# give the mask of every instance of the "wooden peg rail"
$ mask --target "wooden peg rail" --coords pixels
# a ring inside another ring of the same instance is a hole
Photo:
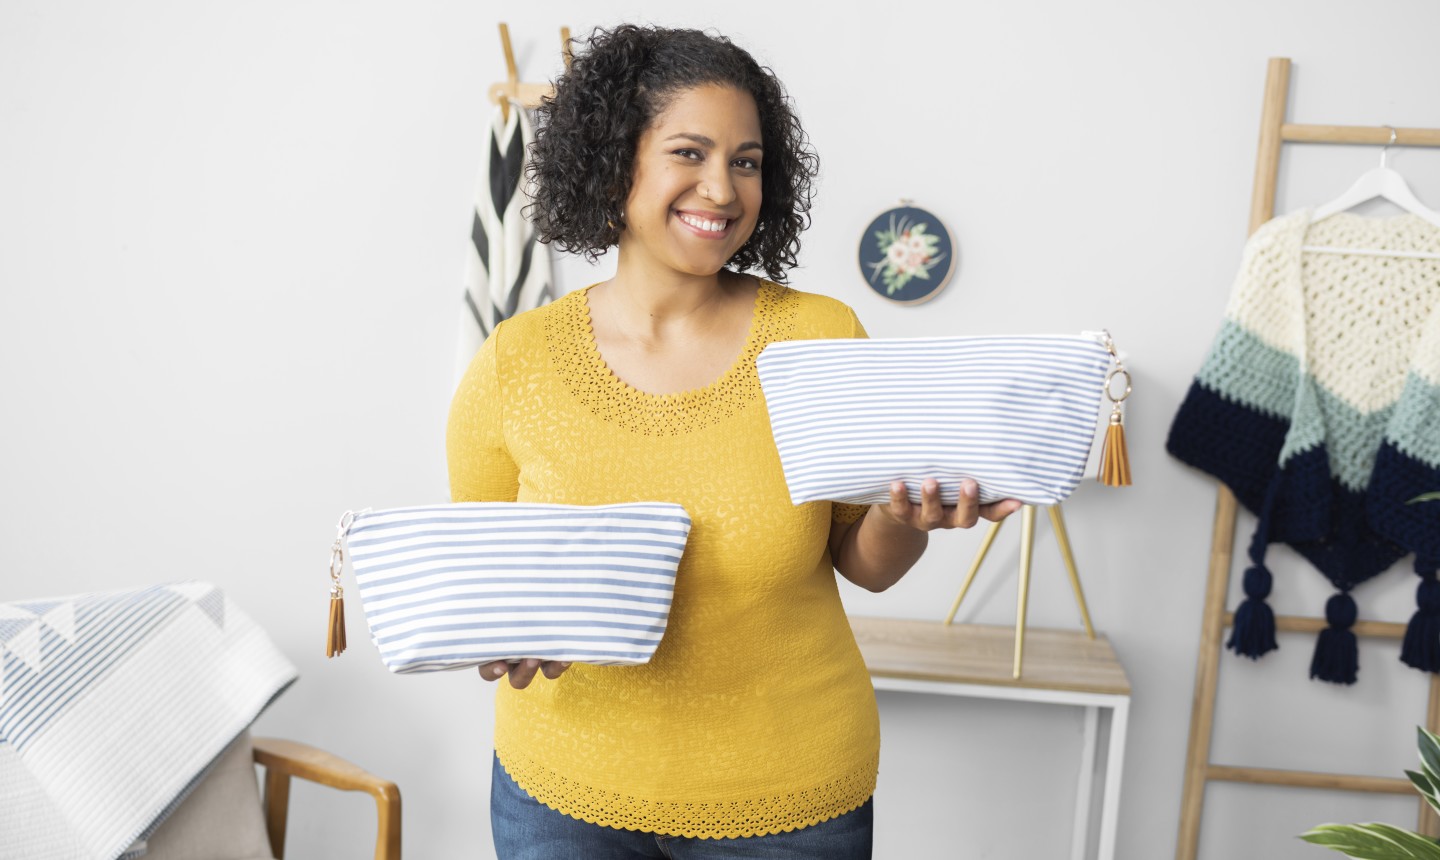
[[[510,102],[517,103],[528,110],[539,106],[541,100],[553,95],[553,86],[548,83],[528,83],[519,81],[518,69],[507,24],[501,21],[499,28],[507,70],[506,80],[491,85],[488,91],[489,100],[501,106],[504,117],[508,120]],[[560,27],[562,54],[567,71],[572,61],[570,27]]]

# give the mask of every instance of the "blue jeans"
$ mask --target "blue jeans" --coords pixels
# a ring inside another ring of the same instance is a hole
[[[716,860],[720,858],[756,858],[760,860],[868,860],[872,857],[873,798],[849,813],[812,826],[773,835],[738,838],[707,839],[671,836],[612,828],[578,820],[539,803],[515,783],[496,758],[492,768],[491,811],[492,831],[498,860],[698,860]]]

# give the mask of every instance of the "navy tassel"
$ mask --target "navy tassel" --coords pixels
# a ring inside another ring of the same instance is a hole
[[[1272,577],[1266,566],[1257,563],[1245,571],[1243,582],[1246,598],[1236,610],[1231,635],[1226,645],[1238,654],[1255,659],[1278,648],[1275,635],[1275,623],[1273,611],[1265,602],[1272,588]]]
[[[1440,586],[1433,563],[1423,566],[1417,558],[1417,573],[1423,578],[1417,589],[1417,610],[1408,624],[1403,642],[1400,658],[1406,665],[1425,671],[1440,672]]]
[[[1358,672],[1358,644],[1355,634],[1351,629],[1357,617],[1357,608],[1353,599],[1346,591],[1331,596],[1326,605],[1326,618],[1331,626],[1321,631],[1317,640],[1310,672],[1310,678],[1340,684],[1355,684]]]

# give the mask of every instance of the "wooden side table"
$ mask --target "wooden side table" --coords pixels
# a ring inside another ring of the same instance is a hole
[[[1103,635],[1092,639],[1085,632],[1036,629],[1028,630],[1024,677],[1013,678],[1012,653],[1015,631],[1007,626],[945,625],[932,621],[851,616],[851,625],[877,691],[902,691],[1075,706],[1085,708],[1084,737],[1072,841],[1071,860],[1085,860],[1090,844],[1089,824],[1095,798],[1092,790],[1100,741],[1099,712],[1103,709],[1110,712],[1097,854],[1098,860],[1113,860],[1131,689],[1129,681],[1108,640]]]

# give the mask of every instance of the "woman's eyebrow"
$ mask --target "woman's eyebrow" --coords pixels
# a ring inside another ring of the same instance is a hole
[[[688,140],[708,148],[716,148],[715,142],[707,136],[695,133],[685,132],[680,132],[666,138],[665,142],[680,139]],[[763,150],[762,144],[757,141],[748,141],[738,146],[736,151]]]

